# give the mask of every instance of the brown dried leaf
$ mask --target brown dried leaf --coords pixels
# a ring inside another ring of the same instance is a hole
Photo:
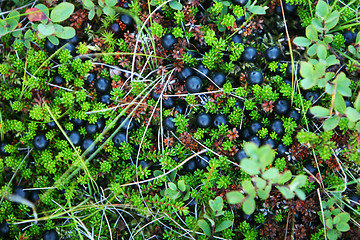
[[[46,16],[40,9],[36,8],[30,8],[28,9],[24,12],[29,14],[28,17],[29,21],[33,22],[35,21],[39,21],[43,20],[47,18]]]

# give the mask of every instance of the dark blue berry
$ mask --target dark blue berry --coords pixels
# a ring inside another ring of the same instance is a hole
[[[109,80],[105,78],[100,78],[96,80],[94,86],[97,92],[101,94],[104,94],[109,92],[111,88],[111,84]]]
[[[269,128],[270,132],[274,132],[279,136],[280,136],[284,135],[284,131],[283,122],[281,119],[277,119],[273,120],[270,124]]]
[[[207,68],[202,64],[201,64],[197,66],[197,72],[196,70],[194,71],[196,76],[197,76],[201,79],[204,80],[208,78],[206,77],[210,77],[210,73],[211,73],[209,69]]]
[[[266,60],[269,61],[279,61],[281,58],[281,53],[280,49],[276,46],[273,46],[269,48],[265,51],[264,55]]]
[[[34,141],[33,139],[33,143],[34,149],[39,150],[44,150],[48,147],[49,143],[50,142],[46,139],[45,135],[40,134],[40,135],[35,136]]]
[[[288,101],[283,99],[281,100],[279,100],[275,102],[274,107],[274,112],[279,115],[282,116],[284,116],[290,109],[290,105]]]
[[[209,165],[210,157],[206,155],[202,154],[204,155],[200,155],[196,160],[196,165],[198,169],[200,169],[205,170]]]
[[[179,72],[177,72],[176,77],[177,77],[179,81],[183,82],[184,81],[189,77],[194,74],[194,73],[193,69],[187,66],[186,66]]]
[[[164,131],[165,130],[175,131],[176,129],[175,123],[174,121],[174,117],[170,116],[168,117],[166,117],[163,122]]]
[[[173,34],[169,33],[170,34],[167,34],[161,38],[161,43],[164,49],[166,50],[170,50],[174,48],[174,45],[177,41]]]
[[[244,150],[242,149],[238,151],[237,152],[234,157],[235,157],[236,162],[239,163],[243,160],[243,159],[248,157]]]
[[[90,123],[86,123],[85,127],[87,134],[92,135],[96,133],[98,129],[97,126],[97,125],[96,123],[92,124]]]
[[[201,128],[206,128],[210,127],[212,123],[212,119],[210,114],[204,113],[199,113],[196,117],[196,125]]]
[[[112,139],[113,142],[115,147],[120,147],[122,142],[127,142],[126,133],[122,132],[118,132]]]
[[[228,125],[228,121],[226,115],[222,114],[218,114],[214,117],[213,122],[213,126],[216,128],[221,125],[224,124],[224,125]]]
[[[252,63],[256,61],[258,57],[258,53],[256,49],[257,48],[251,47],[245,47],[244,51],[243,51],[241,56],[241,60],[248,63]]]
[[[190,76],[186,81],[186,85],[185,83],[186,88],[189,93],[197,93],[201,91],[202,87],[202,80],[197,76]]]
[[[102,96],[101,94],[99,101],[100,99],[100,102],[106,105],[112,104],[111,103],[111,95],[109,94],[103,94]]]
[[[217,72],[212,75],[212,80],[218,87],[222,87],[225,83],[226,82],[226,78],[224,74],[220,72]]]
[[[74,130],[67,133],[67,134],[70,140],[74,146],[80,146],[81,144],[81,140],[82,142],[81,134],[76,130]]]
[[[253,71],[248,75],[247,82],[250,84],[248,85],[262,84],[264,80],[264,78],[261,72],[259,71]]]
[[[53,229],[45,231],[44,235],[43,236],[43,240],[58,240],[59,238],[59,236],[55,229]]]

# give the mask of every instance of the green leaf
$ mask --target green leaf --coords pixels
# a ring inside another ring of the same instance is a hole
[[[355,100],[354,105],[355,109],[358,111],[360,111],[360,90]]]
[[[310,108],[310,112],[317,117],[325,117],[330,115],[330,110],[327,108],[326,108],[319,106],[315,106]]]
[[[256,205],[255,203],[255,199],[250,197],[247,197],[247,198],[244,202],[242,206],[243,212],[248,215],[251,215],[255,210]]]
[[[297,45],[298,46],[304,47],[308,47],[311,43],[311,42],[308,38],[302,37],[296,37],[293,41],[293,43]]]
[[[326,44],[330,44],[333,40],[333,35],[331,34],[326,34],[323,40],[324,43]]]
[[[318,39],[318,33],[315,28],[314,26],[310,25],[306,28],[306,37],[310,40],[314,42],[316,42]],[[295,37],[294,41],[296,39]]]
[[[329,218],[325,220],[326,226],[327,227],[330,229],[333,229],[333,222],[332,218]]]
[[[229,203],[230,204],[238,204],[244,199],[244,195],[238,191],[231,191],[226,194],[227,199]]]
[[[326,59],[327,55],[327,49],[325,45],[323,44],[318,44],[317,49],[317,54],[320,59]]]
[[[348,107],[347,109],[346,107],[345,114],[351,121],[356,122],[360,119],[360,113],[353,108],[352,107]]]
[[[336,93],[335,96],[335,107],[336,111],[337,111],[342,114],[344,114],[346,109],[346,104],[344,99],[343,96],[338,93]]]
[[[6,25],[7,25],[6,21],[2,20],[0,20],[0,36],[4,36],[7,32],[7,30]]]
[[[255,143],[251,142],[247,142],[247,144],[246,142],[244,146],[244,150],[246,154],[246,155],[252,158],[256,158],[257,156],[258,147]]]
[[[336,224],[336,228],[337,230],[342,232],[346,232],[350,230],[350,227],[348,223],[342,222],[338,224]]]
[[[53,43],[55,45],[59,45],[59,39],[57,37],[53,36],[47,36],[47,37],[51,43]]]
[[[325,131],[329,131],[337,127],[338,124],[340,120],[340,117],[336,115],[334,116],[333,116],[329,118],[324,121],[323,127]]]
[[[47,16],[45,17],[49,17],[49,11],[48,7],[43,4],[38,4],[33,8],[38,8],[40,10]]]
[[[311,78],[314,70],[313,64],[312,64],[308,62],[302,61],[300,63],[300,73],[303,78]]]
[[[338,11],[337,10],[333,12],[327,17],[326,16],[325,24],[325,28],[329,30],[335,27],[337,24],[339,20],[340,15]]]
[[[294,197],[295,195],[294,193],[290,191],[287,187],[277,186],[276,187],[282,194],[286,199],[290,199]]]
[[[59,4],[51,11],[50,17],[53,22],[60,22],[65,20],[73,13],[74,9],[74,5],[70,3],[66,2],[63,2]]]
[[[317,5],[316,8],[316,12],[315,12],[317,16],[319,16],[321,18],[326,18],[328,16],[329,12],[329,5],[322,0],[319,0]]]
[[[117,1],[118,0],[105,0],[105,4],[110,7],[112,7],[116,5]]]
[[[263,179],[259,177],[256,177],[252,179],[255,183],[257,188],[260,189],[264,189],[266,186],[266,181]]]
[[[322,27],[322,22],[319,20],[321,19],[315,18],[312,19],[312,24],[316,29],[318,32],[322,32],[322,31],[326,30],[326,29]]]
[[[75,36],[76,33],[74,28],[72,27],[63,27],[63,31],[58,33],[55,33],[56,36],[62,39],[70,39]]]
[[[223,201],[221,197],[219,196],[214,199],[216,200],[209,200],[209,204],[212,209],[214,212],[217,211],[221,211],[223,208]]]
[[[277,182],[277,183],[282,185],[283,184],[287,182],[292,178],[292,174],[290,170],[286,170],[280,177]]]
[[[291,191],[295,191],[295,189],[303,187],[306,184],[307,180],[307,176],[300,174],[302,175],[297,175],[294,180],[290,183],[289,187]]]
[[[247,158],[246,158],[241,161],[240,166],[245,172],[252,176],[256,175],[260,173],[260,169],[259,164],[255,161],[251,159]]]
[[[178,184],[178,188],[181,192],[185,192],[186,188],[185,180],[179,180],[177,186]]]
[[[252,13],[258,15],[262,15],[266,14],[266,9],[264,7],[258,6],[251,6],[253,7],[249,7],[248,10]]]
[[[337,240],[340,236],[341,234],[342,233],[336,230],[329,230],[331,231],[327,231],[327,238],[330,240]]]
[[[269,180],[279,177],[279,171],[278,169],[273,167],[274,168],[271,168],[265,171],[265,172],[262,176],[264,179]]]
[[[327,66],[330,66],[339,64],[340,62],[336,57],[335,55],[331,55],[327,57],[326,60]]]
[[[269,145],[264,145],[259,148],[258,152],[261,164],[260,167],[263,172],[267,166],[273,163],[273,161],[275,157],[274,151],[272,149]]]
[[[94,18],[95,14],[95,10],[93,9],[92,8],[89,12],[89,13],[88,17],[90,21],[91,20]]]
[[[173,9],[176,10],[181,11],[183,7],[183,5],[177,1],[174,0],[174,1],[169,2],[169,6]]]
[[[300,200],[304,201],[306,198],[305,192],[300,189],[298,189],[294,190],[294,191]]]
[[[345,222],[345,223],[349,221],[350,219],[350,214],[346,212],[342,212],[342,213],[337,214],[337,216],[335,216],[334,220],[334,224],[337,224],[341,222]]]
[[[220,223],[220,224],[216,226],[215,231],[215,232],[219,232],[224,230],[228,228],[232,225],[232,221],[230,220],[224,220],[224,221]]]
[[[261,189],[257,189],[257,192],[258,196],[262,199],[260,200],[265,200],[269,197],[269,193],[266,191]]]
[[[211,236],[211,230],[209,224],[205,221],[207,220],[200,219],[197,223],[199,227],[203,230],[204,234],[209,237]]]
[[[177,191],[177,187],[176,186],[173,182],[169,182],[168,185],[171,190]]]
[[[55,28],[53,24],[47,24],[47,25],[42,23],[38,25],[38,30],[42,35],[47,36],[51,35],[55,33]]]
[[[302,88],[307,89],[309,89],[316,85],[316,80],[315,80],[312,78],[305,78],[301,80],[300,83],[302,87]]]
[[[170,189],[166,189],[165,192],[165,196],[175,200],[176,199],[180,196],[180,193],[177,191],[172,190]]]
[[[90,0],[83,0],[83,4],[86,9],[89,10],[93,9],[95,7],[94,3]]]
[[[247,180],[243,180],[242,183],[242,187],[244,191],[250,195],[250,197],[255,198],[256,196],[256,192],[254,187],[252,183],[250,182],[252,181]]]
[[[106,5],[103,9],[103,11],[106,15],[111,16],[115,14],[115,10],[113,8]]]

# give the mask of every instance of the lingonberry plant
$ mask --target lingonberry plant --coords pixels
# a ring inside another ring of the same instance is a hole
[[[0,239],[309,239],[357,239],[359,234],[360,112],[359,76],[360,40],[358,16],[359,2],[352,0],[335,1],[313,0],[233,0],[225,1],[188,0],[45,0],[31,1],[13,0],[0,3],[0,169]]]

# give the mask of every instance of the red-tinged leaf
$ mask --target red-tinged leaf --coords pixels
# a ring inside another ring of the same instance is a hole
[[[47,18],[46,16],[40,9],[36,8],[30,8],[28,9],[24,12],[29,14],[28,17],[29,21],[35,22],[33,21],[39,21],[43,20]]]

